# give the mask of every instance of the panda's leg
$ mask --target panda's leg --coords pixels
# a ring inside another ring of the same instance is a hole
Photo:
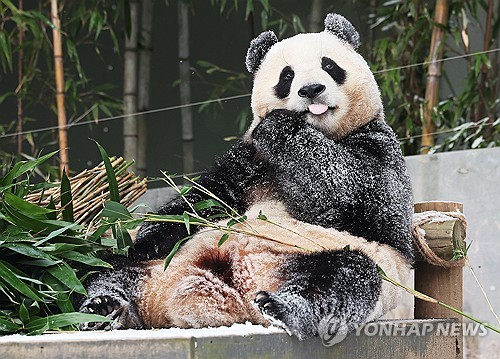
[[[91,274],[84,282],[87,292],[87,297],[81,299],[77,305],[80,312],[87,313],[97,314],[111,318],[113,322],[101,323],[96,322],[83,323],[79,326],[81,330],[139,329],[144,328],[144,324],[138,313],[136,301],[141,285],[148,276],[149,271],[146,266],[140,263],[134,263],[133,265],[123,266],[121,268],[106,270]]]
[[[287,264],[280,269],[285,280],[276,292],[261,291],[256,294],[254,303],[264,316],[274,324],[282,327],[290,333],[302,339],[320,334],[332,337],[339,333],[349,332],[363,323],[373,310],[379,298],[381,290],[381,280],[374,262],[360,251],[340,250],[302,254],[291,254]]]
[[[203,247],[203,253],[198,252],[194,255],[181,253],[173,259],[166,271],[159,275],[153,274],[151,278],[145,285],[141,294],[139,311],[147,327],[168,327],[195,328],[211,326],[231,325],[248,321],[256,322],[260,317],[260,322],[264,324],[261,315],[252,304],[250,298],[245,296],[246,292],[240,288],[238,268],[239,257],[232,252],[229,252],[215,246],[216,247]]]

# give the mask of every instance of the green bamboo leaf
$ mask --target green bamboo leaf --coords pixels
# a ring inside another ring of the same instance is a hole
[[[35,232],[42,235],[44,234],[48,234],[69,225],[69,224],[74,225],[74,224],[62,221],[46,220],[42,220],[35,218],[29,217],[18,211],[14,209],[5,202],[3,207],[7,215],[7,219],[13,224],[22,228],[26,230]]]
[[[53,210],[38,206],[26,201],[19,197],[9,192],[4,193],[4,198],[5,202],[18,211],[29,214],[29,217],[36,218],[46,219],[49,213],[53,212]]]
[[[78,252],[72,251],[73,252],[69,252],[61,253],[61,256],[67,259],[81,263],[91,266],[95,266],[107,268],[112,268],[112,265],[96,257],[93,257],[89,255],[82,254]]]
[[[184,212],[183,215],[183,219],[185,226],[187,230],[187,233],[190,234],[190,217],[188,213],[186,212]]]
[[[267,216],[262,213],[262,211],[259,211],[259,213],[257,219],[261,220],[266,221],[268,220]]]
[[[57,220],[57,213],[55,204],[53,200],[53,198],[51,195],[49,203],[46,207],[47,209],[52,211],[51,213],[47,213],[46,215],[48,219],[53,220]]]
[[[193,187],[191,186],[185,186],[181,189],[180,194],[182,196],[186,195],[189,191],[191,191]]]
[[[253,0],[247,0],[245,14],[245,20],[247,20],[249,15],[254,11],[254,7]]]
[[[216,200],[212,199],[208,199],[195,203],[193,206],[196,211],[197,211],[209,208],[216,207],[224,208],[224,207],[221,203]]]
[[[74,222],[73,207],[71,187],[70,182],[66,174],[65,170],[62,170],[61,185],[60,192],[61,190],[61,199],[62,217],[64,221]]]
[[[117,246],[119,250],[124,250],[128,248],[133,248],[133,242],[131,237],[127,230],[123,227],[121,223],[116,224],[116,234]]]
[[[223,245],[221,244],[225,244],[224,243],[229,237],[229,233],[225,233],[220,239],[218,243],[219,248],[221,246]]]
[[[44,252],[33,246],[20,243],[4,243],[1,247],[7,248],[20,254],[33,258],[45,260],[53,265],[57,263],[52,257]]]
[[[4,186],[9,185],[14,182],[14,179],[34,169],[47,160],[53,156],[59,151],[54,151],[31,161],[20,161],[11,169],[7,175],[2,181],[1,185]]]
[[[69,289],[78,293],[85,295],[87,294],[85,289],[80,281],[77,277],[74,270],[65,263],[46,268],[48,269],[46,271],[56,278]]]
[[[97,145],[102,158],[105,165],[106,172],[109,185],[110,197],[111,201],[120,202],[120,198],[116,176],[109,157],[107,153],[104,149],[97,141],[93,140]]]
[[[20,329],[20,325],[14,323],[8,320],[7,320],[0,318],[0,333],[14,333]]]
[[[42,299],[35,293],[31,287],[26,284],[20,279],[17,276],[7,265],[6,261],[0,260],[0,278],[4,280],[7,283],[14,289],[27,297],[36,301],[41,301]]]
[[[0,104],[2,104],[5,100],[7,98],[10,96],[12,96],[15,94],[12,92],[6,92],[0,95]]]
[[[37,242],[35,245],[39,245],[44,242],[48,241],[55,237],[59,236],[65,232],[74,229],[79,229],[83,228],[79,225],[75,223],[70,223],[66,222],[67,225],[59,229],[53,231],[49,233],[49,235],[45,238]]]
[[[25,322],[25,324],[29,322],[30,318],[28,310],[25,305],[24,301],[23,301],[20,306],[19,309],[19,317],[24,324]]]
[[[188,236],[182,239],[177,242],[176,243],[172,249],[169,254],[166,258],[164,264],[164,270],[166,270],[172,259],[177,252],[181,244],[190,239],[191,237],[192,239],[192,235],[190,236]]]
[[[103,316],[93,314],[74,312],[72,313],[66,313],[58,314],[30,321],[25,327],[26,330],[32,334],[46,328],[46,330],[53,330],[63,328],[80,323],[89,322],[111,322],[112,320]]]
[[[133,220],[133,216],[132,215],[124,205],[118,202],[113,201],[109,201],[105,203],[105,206],[101,214],[101,217],[107,217],[112,219]]]
[[[2,61],[2,64],[5,72],[6,68],[8,66],[8,70],[12,71],[12,50],[10,44],[11,42],[4,31],[0,31],[0,49],[2,50],[3,56],[6,62]],[[6,63],[8,65],[7,66],[5,66]]]

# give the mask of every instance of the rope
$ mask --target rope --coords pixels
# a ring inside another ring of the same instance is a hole
[[[66,129],[87,124],[105,122],[127,117],[143,115],[168,111],[191,107],[200,106],[206,104],[217,102],[228,101],[251,96],[251,94],[241,94],[243,95],[238,95],[186,104],[171,106],[123,115],[112,116],[100,119],[83,121],[78,122],[83,118],[96,107],[94,106],[88,110],[75,121],[64,126]],[[496,48],[490,50],[455,56],[443,59],[428,61],[407,65],[382,70],[374,71],[373,74],[379,74],[397,70],[427,65],[436,62],[444,62],[468,57],[500,51],[500,48]],[[0,139],[40,132],[50,131],[59,129],[60,126],[51,126],[43,128],[23,131],[0,135]],[[408,139],[421,137],[421,135],[411,136],[403,139]],[[433,133],[436,134],[453,131],[454,130],[444,130],[446,131]]]

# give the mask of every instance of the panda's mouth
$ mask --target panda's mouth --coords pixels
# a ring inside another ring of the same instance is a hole
[[[305,111],[310,113],[312,113],[311,114],[319,116],[325,113],[329,110],[335,110],[335,107],[330,107],[324,104],[313,103],[308,106],[308,111]]]

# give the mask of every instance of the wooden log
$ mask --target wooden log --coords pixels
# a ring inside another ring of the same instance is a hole
[[[437,219],[422,225],[421,227],[425,232],[425,238],[428,245],[436,255],[445,260],[452,260],[455,250],[463,250],[465,247],[465,226],[459,219],[450,217],[449,218]]]
[[[462,267],[445,268],[432,265],[424,261],[417,261],[415,269],[415,290],[419,291],[456,308],[462,310],[463,308],[463,288]],[[460,315],[450,311],[444,307],[417,299],[415,299],[414,310],[414,319],[420,319],[443,318],[456,318],[460,321],[463,321]],[[414,209],[415,213],[433,210],[443,212],[450,212],[459,211],[463,214],[463,204],[454,202],[424,202],[414,204]],[[451,236],[452,244],[456,241],[452,238],[455,235],[462,239],[466,236],[462,226],[461,230],[455,221],[452,227],[449,222],[444,226],[453,228],[448,229],[447,239],[449,245]],[[459,336],[456,343],[457,358],[462,358],[463,354],[463,338]],[[432,230],[426,231],[426,240],[429,235],[434,235],[439,238],[444,236],[442,227],[438,234]],[[428,243],[435,242],[431,238]]]

